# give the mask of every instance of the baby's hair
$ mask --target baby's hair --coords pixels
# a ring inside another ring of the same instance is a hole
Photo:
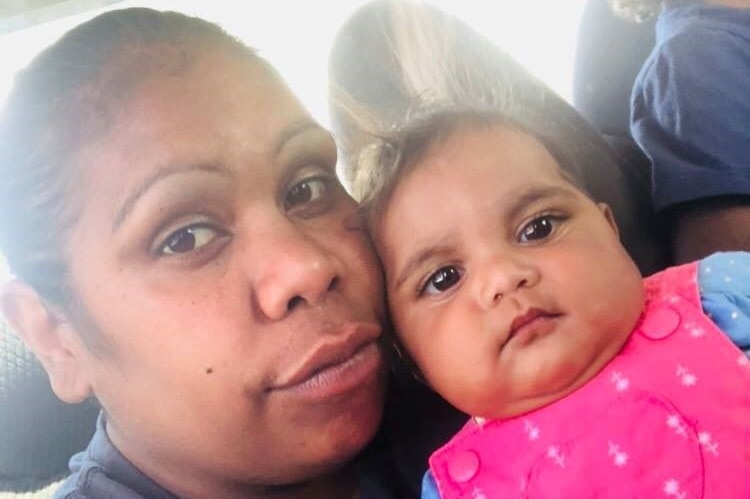
[[[461,107],[450,105],[443,107],[432,107],[415,111],[404,127],[393,131],[389,136],[382,137],[380,147],[371,149],[377,157],[371,160],[375,165],[365,184],[360,184],[361,208],[370,229],[374,229],[374,225],[389,201],[400,180],[420,164],[432,147],[448,139],[458,133],[466,131],[479,131],[497,127],[504,127],[528,134],[539,140],[557,162],[563,177],[578,189],[586,193],[582,177],[577,167],[556,144],[554,139],[535,134],[522,124],[491,107],[486,109]]]

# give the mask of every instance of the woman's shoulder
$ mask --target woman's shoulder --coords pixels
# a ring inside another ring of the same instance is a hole
[[[96,426],[96,430],[87,448],[71,458],[69,465],[71,473],[54,494],[54,499],[90,499],[106,497],[113,499],[178,499],[174,495],[162,488],[128,461],[111,442],[106,431],[106,418],[100,413]]]
[[[363,498],[420,498],[421,481],[427,466],[429,456],[450,438],[466,422],[467,416],[451,406],[416,378],[407,367],[399,365],[391,370],[386,408],[382,425],[378,436],[366,451],[363,487]],[[374,491],[380,490],[382,495],[369,493],[368,489]],[[388,487],[383,487],[382,481],[387,481]]]

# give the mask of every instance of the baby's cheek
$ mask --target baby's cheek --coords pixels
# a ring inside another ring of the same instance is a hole
[[[465,336],[466,325],[455,325],[446,314],[428,313],[422,313],[412,322],[413,326],[407,335],[414,352],[414,356],[427,376],[432,373],[436,376],[451,378],[464,375],[468,365],[472,364],[476,359],[471,350],[475,343]]]
[[[434,351],[436,346],[430,339],[430,336],[424,332],[430,327],[419,319],[418,314],[408,313],[413,311],[409,310],[410,307],[401,304],[391,308],[391,316],[395,332],[404,351],[403,354],[408,356],[412,361],[419,364],[421,369],[424,367],[429,369],[429,364],[439,352]]]

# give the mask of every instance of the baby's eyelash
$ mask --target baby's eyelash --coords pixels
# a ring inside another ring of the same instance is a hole
[[[559,225],[569,218],[567,215],[556,212],[542,212],[526,219],[520,226],[515,236],[516,240],[523,243],[546,239],[557,229]],[[531,234],[527,234],[529,228],[534,229],[548,230],[548,233],[543,233],[538,237],[532,239],[524,240],[524,238]],[[532,227],[535,223],[544,225],[541,227]]]
[[[428,274],[424,280],[418,285],[418,296],[421,297],[427,295],[437,295],[446,292],[459,283],[463,276],[464,270],[458,266],[453,264],[442,265]],[[442,274],[441,279],[444,289],[440,289],[435,278]],[[435,288],[435,292],[430,292],[429,287]]]

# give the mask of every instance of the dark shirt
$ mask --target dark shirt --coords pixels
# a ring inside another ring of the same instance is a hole
[[[658,211],[680,203],[719,196],[736,195],[750,195],[750,58],[750,9],[730,8],[696,2],[672,2],[660,15],[656,25],[656,45],[637,77],[631,100],[631,130],[635,139],[653,163],[654,205]]]
[[[176,499],[177,497],[156,483],[130,463],[114,446],[106,434],[104,416],[100,413],[96,431],[86,450],[75,455],[70,461],[70,468],[72,473],[54,495],[54,499],[87,499],[96,498],[119,499]],[[398,484],[382,437],[378,436],[357,462],[360,479],[360,499],[398,499],[409,497],[398,492]]]
[[[73,456],[69,463],[71,474],[54,494],[54,499],[110,498],[115,499],[141,499],[145,498],[162,499],[175,499],[176,497],[164,489],[131,464],[113,445],[106,433],[104,415],[100,412],[95,433],[86,450]]]
[[[458,429],[466,419],[422,385],[416,382],[406,373],[401,373],[391,381],[386,412],[381,430],[355,463],[360,483],[360,499],[414,499],[419,497],[421,476],[425,472],[428,455]],[[100,413],[95,433],[86,450],[73,456],[69,463],[71,474],[54,494],[54,499],[87,499],[98,498],[125,499],[176,499],[174,495],[149,478],[126,459],[114,446],[107,435],[105,417]]]

